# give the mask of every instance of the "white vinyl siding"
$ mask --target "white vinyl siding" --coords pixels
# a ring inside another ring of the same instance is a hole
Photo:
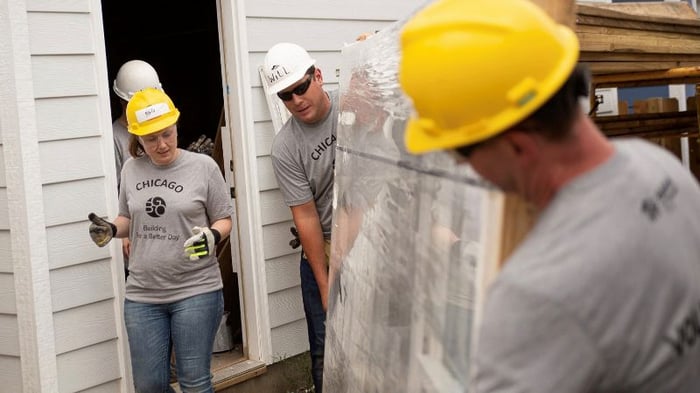
[[[106,66],[102,28],[101,2],[97,0],[63,0],[27,1],[9,0],[0,4],[0,15],[9,22],[2,24],[0,57],[8,61],[1,68],[2,85],[11,87],[0,93],[0,104],[5,108],[0,121],[2,140],[0,167],[0,338],[0,390],[48,392],[127,392],[129,381],[125,381],[127,359],[121,324],[120,285],[121,270],[114,259],[114,247],[98,248],[89,240],[87,213],[94,211],[101,215],[113,215],[116,209],[116,191]]]
[[[340,51],[344,45],[354,42],[359,34],[382,29],[400,18],[405,17],[422,5],[424,1],[391,0],[379,2],[368,0],[342,1],[313,0],[300,3],[275,0],[245,0],[245,7],[251,101],[258,181],[258,185],[263,231],[265,266],[273,362],[309,350],[299,282],[299,249],[294,250],[288,245],[292,237],[289,229],[293,224],[289,208],[284,204],[275,179],[269,155],[274,131],[259,75],[258,68],[263,62],[266,51],[275,44],[283,41],[296,43],[307,49],[322,72],[326,88],[332,90],[337,89],[338,73],[341,63]]]

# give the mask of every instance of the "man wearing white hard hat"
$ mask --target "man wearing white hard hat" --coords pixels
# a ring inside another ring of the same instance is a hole
[[[338,113],[337,92],[326,92],[323,88],[323,77],[320,69],[315,66],[315,62],[302,47],[291,43],[279,43],[270,48],[265,57],[264,71],[271,94],[276,94],[283,102],[292,115],[274,138],[271,153],[273,168],[285,202],[290,207],[302,248],[300,267],[302,294],[308,330],[312,368],[312,374],[316,393],[322,393],[323,364],[326,314],[328,302],[328,251],[330,243],[336,134]]]
[[[117,181],[119,186],[121,177],[120,174],[124,161],[130,157],[128,150],[130,136],[127,130],[126,105],[133,95],[138,91],[149,87],[162,90],[161,82],[155,69],[147,62],[140,60],[131,60],[124,63],[119,69],[113,83],[113,90],[115,95],[119,97],[122,110],[120,117],[113,122],[113,134],[115,146],[115,160],[117,172]]]
[[[119,190],[121,182],[121,172],[124,162],[130,158],[129,149],[130,134],[127,130],[127,122],[126,111],[127,103],[137,91],[150,87],[162,90],[161,82],[155,69],[147,62],[140,60],[131,60],[124,63],[119,69],[113,83],[113,90],[115,94],[119,99],[121,107],[121,115],[112,123],[117,184]],[[130,249],[130,240],[126,237],[122,239],[122,249],[124,257],[125,277],[129,274],[128,268]]]

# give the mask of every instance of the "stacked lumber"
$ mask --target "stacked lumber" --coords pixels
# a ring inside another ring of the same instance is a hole
[[[636,136],[648,138],[667,136],[698,136],[698,119],[695,111],[684,111],[682,112],[648,113],[613,116],[604,116],[595,118],[595,122],[602,132],[611,137],[620,136]]]
[[[576,7],[576,32],[581,44],[581,63],[587,64],[594,75],[645,71],[664,70],[680,67],[700,66],[700,20],[694,10],[686,2],[665,2],[663,3],[578,3]]]

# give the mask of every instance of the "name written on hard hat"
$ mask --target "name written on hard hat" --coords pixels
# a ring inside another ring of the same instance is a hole
[[[165,103],[158,103],[137,111],[136,112],[136,117],[138,122],[141,123],[154,119],[170,112],[169,106]]]
[[[280,79],[290,74],[290,71],[286,69],[286,67],[279,65],[273,65],[270,72],[268,76],[270,85],[275,83]]]

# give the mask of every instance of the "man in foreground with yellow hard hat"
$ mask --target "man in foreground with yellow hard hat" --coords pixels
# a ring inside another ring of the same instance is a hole
[[[580,107],[580,98],[589,95],[586,70],[577,65],[580,45],[573,31],[552,21],[540,8],[525,0],[441,0],[420,11],[405,26],[401,36],[402,54],[399,73],[401,85],[413,102],[416,111],[406,128],[406,146],[411,153],[446,150],[504,191],[517,194],[533,205],[538,215],[533,229],[511,256],[488,291],[473,358],[475,392],[697,392],[700,386],[700,214],[700,189],[695,178],[669,153],[644,141],[632,139],[609,141]]]

